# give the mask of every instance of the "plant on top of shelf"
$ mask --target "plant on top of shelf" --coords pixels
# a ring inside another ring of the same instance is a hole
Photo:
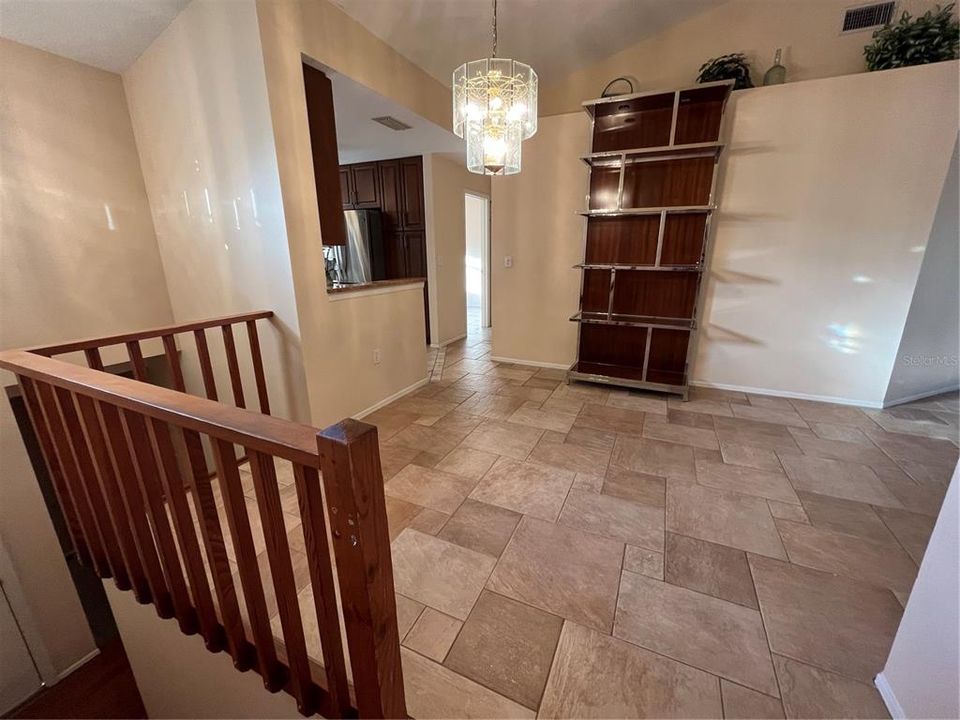
[[[943,7],[939,6],[914,19],[905,11],[896,24],[887,24],[873,33],[873,44],[864,47],[867,71],[872,71],[926,64],[957,59],[960,48],[960,25],[953,15],[954,2]]]
[[[743,53],[734,53],[710,59],[700,67],[697,82],[702,83],[731,79],[735,80],[734,90],[754,87],[750,74],[749,63]]]

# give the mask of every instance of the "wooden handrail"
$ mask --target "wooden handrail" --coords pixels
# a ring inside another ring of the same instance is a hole
[[[20,350],[0,351],[0,367],[14,373],[99,400],[129,410],[264,453],[319,469],[319,459],[316,444],[316,428],[137,381]]]
[[[151,333],[160,333],[168,360],[173,356],[172,327],[122,336],[134,364],[134,380],[104,371],[97,348],[68,342],[53,348],[84,349],[90,368],[23,350],[0,351],[0,367],[17,375],[35,436],[81,561],[144,604],[152,603],[161,618],[174,618],[183,634],[201,634],[208,651],[229,653],[237,670],[256,670],[269,692],[288,691],[304,716],[319,712],[329,717],[406,717],[406,712],[387,517],[376,427],[349,419],[323,430],[182,392],[183,378],[174,372],[174,390],[148,384],[138,342]],[[285,515],[298,512],[314,606],[301,608]],[[323,657],[323,679],[314,676],[305,640],[303,612],[315,612]],[[290,462],[297,507],[289,510],[281,501],[276,468]],[[269,618],[264,584],[271,581],[281,630],[278,642]],[[235,351],[225,330],[235,399],[242,402]],[[242,480],[237,448],[249,458],[254,497]],[[258,555],[255,526],[263,530],[268,575]],[[211,449],[217,472],[209,476],[203,456],[205,442]],[[205,328],[255,320],[206,321]],[[353,684],[348,684],[348,654]]]
[[[27,351],[47,356],[62,354],[113,345],[125,344],[129,342],[146,340],[171,335],[219,327],[274,317],[273,311],[266,310],[227,316],[135,331],[94,338],[79,339],[55,344],[26,348]]]

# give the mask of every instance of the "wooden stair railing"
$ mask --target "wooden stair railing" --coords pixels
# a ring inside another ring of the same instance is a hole
[[[145,337],[162,337],[171,365],[174,332],[200,332],[209,327],[229,328],[222,319],[175,328],[52,346],[35,351],[0,351],[0,367],[16,374],[35,434],[80,560],[144,604],[152,603],[161,618],[175,618],[182,633],[201,635],[209,651],[229,653],[238,670],[255,669],[271,693],[282,689],[294,696],[300,713],[337,717],[406,717],[389,538],[376,427],[349,419],[323,430],[101,371],[98,348],[119,342],[127,344],[136,377],[144,377],[138,342]],[[302,533],[322,653],[322,670],[312,673],[290,550],[295,533]],[[260,522],[277,606],[283,644],[276,643],[269,620],[251,518]],[[287,531],[276,475],[286,462],[291,466],[301,526]],[[237,447],[248,457],[255,502],[245,499]],[[45,357],[83,349],[90,368]],[[203,464],[202,441],[209,444],[217,471],[211,478]],[[238,568],[239,589],[228,559],[228,543]],[[249,329],[262,314],[240,317]],[[238,381],[234,383],[234,400],[243,403]],[[223,506],[220,512],[214,488],[219,488]],[[266,406],[266,390],[260,393],[261,409]],[[347,649],[352,679],[348,682]]]

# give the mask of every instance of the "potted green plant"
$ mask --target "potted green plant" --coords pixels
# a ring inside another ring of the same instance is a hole
[[[954,4],[950,3],[943,8],[939,6],[914,19],[905,11],[897,23],[886,25],[873,33],[873,43],[864,48],[867,71],[871,71],[918,65],[957,59],[960,48],[960,26],[953,12]]]
[[[735,80],[734,90],[754,87],[750,75],[750,67],[745,55],[741,53],[734,53],[710,59],[700,67],[697,82],[702,83],[731,79]]]

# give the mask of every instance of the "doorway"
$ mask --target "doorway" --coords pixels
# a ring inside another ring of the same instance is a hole
[[[465,278],[467,323],[468,333],[474,330],[490,327],[490,198],[484,195],[468,192],[464,194],[465,212]]]

